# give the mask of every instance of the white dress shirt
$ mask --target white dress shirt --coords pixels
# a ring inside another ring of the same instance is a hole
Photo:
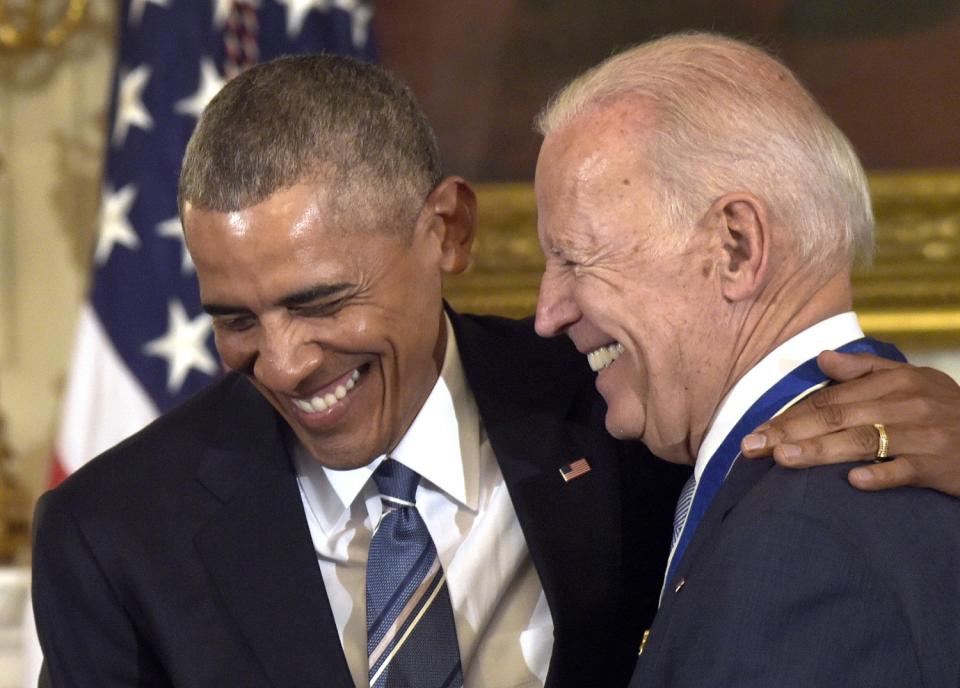
[[[819,322],[795,335],[770,352],[736,382],[720,404],[699,448],[694,471],[698,484],[710,458],[736,424],[762,395],[789,372],[825,350],[832,350],[864,336],[854,312],[846,312]],[[809,390],[789,404],[781,412],[824,384]]]
[[[416,494],[417,507],[432,537],[447,576],[466,688],[517,688],[543,685],[553,646],[553,621],[507,489],[465,378],[452,328],[447,320],[447,346],[440,377],[417,417],[390,456],[423,476]],[[365,605],[365,569],[371,536],[383,510],[371,473],[386,457],[382,455],[365,467],[347,471],[326,470],[300,445],[294,452],[302,500],[324,583],[350,671],[358,688],[368,686]]]

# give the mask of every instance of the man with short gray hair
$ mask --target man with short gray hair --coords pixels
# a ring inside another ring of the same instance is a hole
[[[871,250],[873,222],[864,174],[849,143],[784,65],[745,43],[705,33],[665,37],[615,56],[572,82],[551,103],[539,120],[544,137],[536,173],[540,240],[547,259],[537,310],[536,330],[543,336],[567,334],[597,372],[596,386],[607,401],[606,426],[616,437],[640,439],[660,457],[695,469],[678,503],[670,558],[658,613],[641,653],[631,686],[957,686],[960,669],[960,501],[929,491],[906,487],[870,497],[850,487],[843,464],[794,473],[767,461],[738,460],[745,435],[829,382],[816,363],[824,348],[900,359],[894,348],[864,337],[850,308],[853,255]],[[884,425],[876,423],[877,457],[886,458],[889,439]]]

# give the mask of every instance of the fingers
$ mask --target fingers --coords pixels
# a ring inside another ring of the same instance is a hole
[[[834,380],[839,381],[846,381],[856,379],[875,371],[892,369],[906,364],[865,353],[849,354],[827,350],[822,352],[817,358],[818,365],[823,372]]]
[[[888,462],[859,466],[849,471],[848,478],[853,486],[862,490],[873,491],[904,486],[930,487],[960,498],[960,476],[954,475],[948,462],[944,461],[942,457],[927,455],[905,455]]]
[[[792,414],[783,414],[758,428],[744,439],[741,448],[746,458],[759,458],[773,455],[781,463],[798,467],[824,463],[834,463],[858,459],[874,458],[879,444],[879,435],[873,424],[877,422],[885,423],[890,442],[888,455],[915,449],[917,441],[922,448],[937,436],[924,435],[924,425],[900,421],[929,415],[928,400],[921,398],[889,399],[843,404],[837,402],[831,393],[816,400],[809,398],[802,403],[805,407]],[[824,392],[832,393],[834,388],[826,388]]]
[[[843,463],[855,460],[871,460],[876,458],[879,445],[879,434],[876,427],[864,425],[805,440],[777,445],[769,452],[780,465],[792,468],[804,468],[822,464]],[[886,427],[889,442],[887,454],[894,457],[899,451],[906,451],[921,443],[925,431],[907,426]]]
[[[945,460],[942,455],[926,455],[904,454],[889,461],[865,464],[852,469],[848,474],[849,481],[856,488],[867,491],[876,491],[905,486],[928,487],[960,498],[960,477],[951,461]],[[845,463],[855,459],[868,460],[875,458],[878,445],[878,433],[872,426],[843,431],[797,444],[778,445],[772,453],[778,464],[792,468],[800,468],[829,463]],[[896,443],[903,446],[914,446],[919,443],[915,431],[899,432],[901,439]],[[898,452],[891,436],[890,446],[892,455]]]
[[[893,367],[875,370],[867,377],[836,384],[820,390],[755,430],[743,442],[744,455],[750,458],[770,456],[777,445],[784,444],[797,444],[812,438],[846,430],[854,430],[850,437],[854,441],[846,445],[834,443],[829,446],[854,449],[866,439],[866,430],[855,430],[861,425],[872,431],[873,423],[884,423],[889,431],[892,427],[903,437],[904,426],[912,430],[926,428],[930,434],[918,436],[920,444],[916,446],[900,446],[900,450],[920,454],[954,453],[947,441],[955,441],[960,430],[960,389],[954,381],[940,371],[895,363]],[[884,365],[883,359],[877,359],[877,365]],[[843,456],[834,456],[835,460],[842,460]],[[874,362],[865,360],[871,367]]]
[[[871,460],[876,458],[879,442],[878,430],[871,426],[859,426],[826,435],[813,437],[809,439],[778,445],[773,451],[773,457],[779,464],[793,468],[801,468],[824,464],[839,463],[855,460]],[[910,446],[911,437],[905,430],[897,440],[897,445]],[[893,441],[894,435],[888,430],[890,443],[887,454],[893,456],[896,451]]]
[[[887,453],[897,458],[888,462],[864,465],[851,470],[849,479],[854,486],[868,491],[906,485],[929,487],[960,497],[960,385],[941,371],[894,362],[864,354],[848,355],[825,352],[818,357],[818,363],[829,376],[842,381],[817,392],[745,437],[742,443],[743,456],[750,458],[772,456],[779,464],[794,468],[875,458],[880,437],[873,423],[884,424],[890,442]]]
[[[868,401],[877,401],[892,397],[918,397],[930,384],[926,377],[924,370],[897,363],[892,367],[873,370],[870,375],[837,383],[817,391],[789,409],[771,422],[775,423],[811,413],[823,416],[823,421],[833,427],[840,427],[845,419],[830,415],[842,413],[842,406]]]

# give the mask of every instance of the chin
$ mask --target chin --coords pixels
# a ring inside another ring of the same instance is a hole
[[[608,433],[618,440],[641,440],[644,432],[643,424],[629,423],[624,422],[619,418],[613,417],[609,410],[605,419],[605,426]]]
[[[300,441],[312,457],[315,460],[326,468],[334,470],[351,470],[368,465],[382,453],[370,453],[374,450],[358,452],[356,446],[348,447],[339,447],[331,444],[327,446],[317,446],[316,442],[311,442],[309,435],[305,437],[298,434]]]
[[[378,456],[370,457],[335,457],[331,460],[329,456],[323,460],[316,459],[326,468],[338,471],[348,471],[363,467],[371,463]]]
[[[670,463],[686,465],[694,465],[696,457],[690,455],[689,447],[684,439],[677,441],[669,441],[662,437],[648,436],[657,434],[653,432],[644,437],[636,438],[641,440],[654,455],[660,459]]]

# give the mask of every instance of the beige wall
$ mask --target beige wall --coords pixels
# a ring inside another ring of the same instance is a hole
[[[89,14],[81,30],[61,49],[22,55],[0,55],[0,407],[7,418],[7,437],[15,452],[15,468],[34,495],[44,482],[63,381],[70,350],[77,307],[85,290],[89,249],[95,229],[104,123],[114,51],[112,26],[115,3],[110,0],[91,0]]]

